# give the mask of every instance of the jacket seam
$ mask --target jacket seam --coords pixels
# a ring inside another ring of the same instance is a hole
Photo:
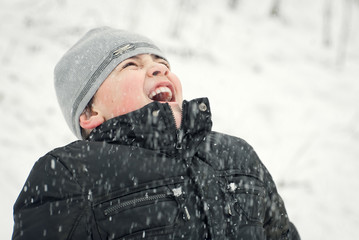
[[[82,217],[85,213],[87,208],[89,207],[82,209],[75,221],[73,227],[71,228],[69,233],[67,239],[70,240],[76,229],[77,228],[80,221]],[[82,188],[81,184],[77,181],[77,179],[74,175],[66,165],[58,156],[54,156],[54,155],[50,153],[49,156],[51,156],[57,159],[59,163],[61,163],[64,168],[69,172],[72,177],[72,181],[74,181],[82,190]],[[82,201],[85,202],[87,201],[83,198]]]
[[[49,155],[57,159],[70,174],[72,177],[72,181],[76,182],[77,185],[81,188],[82,188],[82,186],[77,180],[77,179],[67,166],[59,157],[54,155],[50,153]]]
[[[249,177],[255,178],[257,180],[261,183],[265,185],[263,180],[262,180],[256,175],[245,173],[240,170],[236,169],[229,169],[225,170],[217,170],[215,171],[219,174],[216,174],[216,177],[226,177],[235,175],[239,175]],[[229,171],[235,171],[233,172],[227,172]]]
[[[74,233],[77,227],[78,226],[81,219],[85,212],[86,207],[84,210],[82,210],[76,219],[73,226],[70,231],[67,238],[69,240],[73,237],[72,236]]]

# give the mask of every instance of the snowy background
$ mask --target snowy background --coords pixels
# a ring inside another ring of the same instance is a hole
[[[271,15],[273,0],[92,0],[0,0],[0,111],[0,198],[1,218],[0,239],[10,239],[13,225],[12,207],[35,161],[53,148],[67,144],[75,139],[66,125],[56,101],[53,85],[53,68],[64,52],[91,28],[105,25],[134,31],[152,38],[167,54],[174,71],[182,81],[185,99],[206,96],[210,98],[215,130],[242,137],[253,146],[274,177],[281,195],[284,199],[290,219],[295,223],[303,239],[357,239],[357,228],[359,224],[359,49],[359,0],[293,0],[279,1],[279,12]]]

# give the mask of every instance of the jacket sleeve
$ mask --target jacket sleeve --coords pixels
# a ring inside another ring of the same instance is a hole
[[[288,217],[283,200],[278,193],[274,182],[269,172],[265,169],[266,173],[265,182],[267,184],[268,198],[266,202],[265,222],[264,225],[265,230],[267,239],[270,240],[284,239],[289,240],[300,240],[299,234],[294,225],[289,221]]]
[[[14,228],[12,240],[29,239],[70,239],[76,228],[87,228],[85,223],[88,218],[88,205],[81,187],[74,179],[70,171],[55,157],[48,154],[41,158],[34,165],[14,206]],[[86,239],[85,235],[80,239]],[[86,234],[86,229],[82,230]]]

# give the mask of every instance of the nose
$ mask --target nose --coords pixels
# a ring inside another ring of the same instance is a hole
[[[149,77],[165,75],[167,75],[169,70],[168,69],[164,64],[159,63],[155,63],[149,68],[147,73]]]

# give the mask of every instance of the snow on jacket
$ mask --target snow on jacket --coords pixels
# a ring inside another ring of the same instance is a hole
[[[204,98],[183,102],[182,124],[180,130],[176,129],[175,122],[169,105],[154,102],[136,111],[109,120],[94,130],[86,141],[76,141],[64,147],[58,148],[50,152],[36,162],[14,206],[14,240],[27,239],[170,239],[299,239],[298,233],[289,220],[282,200],[278,194],[272,178],[252,148],[242,139],[211,131],[212,123],[208,99]]]

